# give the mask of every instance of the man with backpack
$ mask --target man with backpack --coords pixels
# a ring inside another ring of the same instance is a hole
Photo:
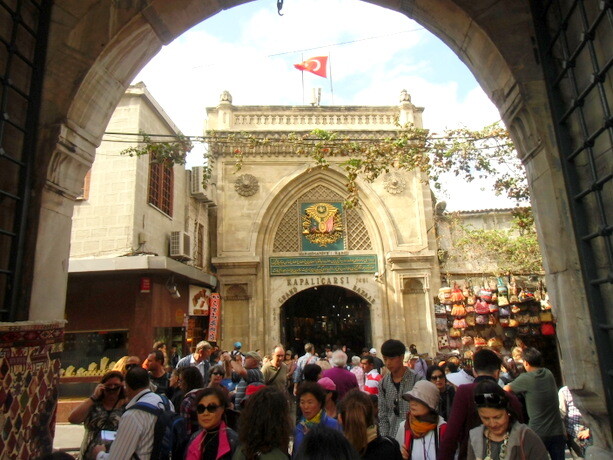
[[[311,343],[306,343],[304,347],[305,351],[305,355],[304,355],[298,359],[296,368],[294,372],[293,378],[294,384],[294,395],[298,394],[297,393],[298,387],[300,383],[304,380],[303,374],[304,368],[307,364],[313,364],[317,363],[317,356],[314,355],[314,345]]]
[[[122,460],[134,458],[141,460],[148,460],[161,457],[157,455],[153,455],[155,450],[159,452],[162,441],[160,435],[164,435],[162,427],[156,427],[158,420],[163,421],[163,414],[174,410],[171,403],[166,399],[150,390],[150,380],[148,370],[138,367],[129,370],[125,378],[125,392],[130,401],[126,406],[126,410],[120,419],[115,439],[112,444],[109,452],[107,453],[104,445],[97,445],[93,451],[95,460]],[[156,432],[160,433],[156,438]]]

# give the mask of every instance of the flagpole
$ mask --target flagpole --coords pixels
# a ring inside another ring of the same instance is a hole
[[[302,89],[302,104],[304,107],[305,103],[305,99],[304,80],[304,70],[301,70]],[[305,55],[301,54],[301,62],[304,62],[304,56]]]
[[[332,73],[331,54],[330,52],[328,55],[329,66],[330,74],[330,80],[331,100],[331,105],[334,105],[334,95],[333,88]]]

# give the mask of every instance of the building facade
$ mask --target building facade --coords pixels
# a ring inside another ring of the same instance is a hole
[[[98,150],[96,160],[86,177],[83,192],[77,200],[73,217],[66,310],[66,335],[63,365],[65,378],[100,375],[104,371],[101,359],[110,367],[113,361],[127,354],[143,357],[147,355],[156,339],[177,345],[181,351],[186,337],[190,342],[203,339],[207,328],[200,317],[189,322],[191,299],[190,292],[202,290],[209,293],[217,284],[216,277],[210,273],[209,213],[211,200],[201,187],[192,189],[191,173],[181,164],[170,165],[147,154],[142,156],[122,154],[123,149],[137,145],[141,137],[138,133],[153,133],[152,141],[168,141],[163,137],[181,133],[142,83],[129,87],[110,120],[105,137]],[[198,177],[195,169],[193,182],[197,185]]]
[[[234,106],[230,94],[224,93],[218,106],[207,109],[210,146],[214,167],[213,182],[217,183],[217,251],[212,260],[220,280],[220,292],[224,302],[222,317],[223,333],[222,348],[241,338],[248,348],[268,349],[277,343],[284,343],[299,351],[307,339],[322,346],[330,344],[330,336],[354,349],[379,345],[390,336],[413,341],[420,350],[432,352],[436,349],[432,298],[439,282],[431,196],[428,184],[421,172],[392,171],[372,183],[359,181],[360,205],[353,208],[346,207],[346,177],[340,165],[342,158],[332,158],[330,167],[318,168],[307,154],[282,139],[291,133],[303,135],[315,129],[329,130],[359,139],[376,138],[392,134],[400,124],[411,123],[420,128],[423,108],[415,107],[404,91],[399,105],[394,107],[340,106]],[[237,138],[237,134],[256,140],[269,139],[266,144],[249,148]],[[236,172],[236,150],[242,151],[241,170]]]

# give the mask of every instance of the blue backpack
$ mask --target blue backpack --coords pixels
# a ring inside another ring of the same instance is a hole
[[[156,421],[154,429],[154,433],[153,448],[151,456],[151,460],[183,459],[185,450],[188,440],[188,436],[184,418],[172,410],[168,398],[163,395],[159,395],[164,405],[164,409],[152,404],[144,402],[138,402],[128,409],[136,409],[144,411],[156,416]],[[135,453],[134,458],[139,459]]]

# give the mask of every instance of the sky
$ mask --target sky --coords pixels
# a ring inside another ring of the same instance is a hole
[[[203,135],[207,108],[217,106],[222,90],[231,92],[234,105],[303,105],[313,87],[322,87],[321,105],[398,105],[400,90],[407,89],[415,105],[424,107],[423,126],[435,132],[454,127],[480,128],[500,119],[498,111],[481,89],[468,69],[446,45],[416,22],[399,13],[357,0],[286,0],[280,17],[274,0],[258,0],[219,13],[189,30],[162,49],[136,77],[132,83],[143,81],[151,93],[185,135]],[[462,193],[437,194],[439,199],[445,200],[449,211],[511,207],[511,201],[493,195],[490,184],[461,184]],[[330,55],[329,79],[322,78],[304,71],[305,96],[302,87],[302,74],[292,66],[310,57]],[[196,146],[188,157],[188,167],[202,163],[203,146]],[[449,190],[459,190],[457,183]]]

